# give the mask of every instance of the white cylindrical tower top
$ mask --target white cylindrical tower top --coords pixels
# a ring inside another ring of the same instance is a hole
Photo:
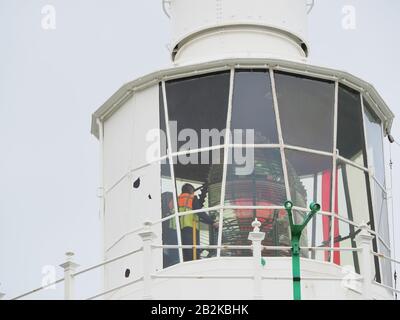
[[[229,58],[243,58],[247,57],[266,58],[277,58],[305,62],[308,54],[307,35],[307,5],[306,0],[169,0],[172,25],[172,60],[177,64],[184,64]]]

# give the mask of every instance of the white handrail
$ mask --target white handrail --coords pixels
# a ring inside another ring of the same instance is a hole
[[[255,248],[251,245],[246,246],[236,245],[154,245],[150,245],[149,249],[191,249],[193,248],[214,250],[217,249],[242,250],[252,250]],[[248,279],[254,278],[254,275],[190,275],[175,275],[150,274],[149,280],[154,279],[182,278],[183,279],[231,279],[235,278]],[[101,262],[74,273],[70,276],[75,277],[91,271],[95,269],[109,264],[140,252],[143,252],[143,247],[140,248]],[[302,250],[337,251],[347,251],[354,252],[363,251],[362,247],[353,248],[345,247],[301,247]],[[144,276],[140,278],[132,281],[88,298],[89,301],[121,289],[144,280]],[[66,280],[63,278],[25,293],[14,298],[11,300],[17,300],[42,290]],[[261,246],[261,250],[291,250],[291,247],[287,246]],[[302,277],[303,280],[330,280],[335,281],[344,279],[335,277]],[[400,264],[400,261],[391,258],[379,253],[369,250],[369,253],[380,258],[386,259],[395,263]],[[261,279],[282,280],[291,280],[293,277],[283,276],[262,276]],[[390,290],[394,292],[400,293],[400,291],[392,287],[373,281],[373,283]],[[365,278],[362,276],[358,276],[355,280],[359,281]],[[148,230],[149,232],[152,224],[148,224]]]
[[[74,273],[73,276],[75,277],[82,274],[95,269],[97,268],[108,264],[124,258],[137,253],[143,251],[143,249],[142,247],[138,249],[124,254],[111,259],[106,260],[100,263],[89,267],[80,271]]]
[[[380,253],[377,253],[373,251],[371,251],[371,254],[379,258],[383,258],[397,264],[400,264],[400,261],[392,258]]]
[[[243,250],[252,250],[252,246],[228,245],[224,245],[220,246],[216,245],[152,245],[152,248],[163,249],[191,249],[195,248],[200,249],[222,249]],[[355,248],[345,247],[347,248],[339,247],[335,248],[327,247],[301,247],[301,250],[318,251],[349,251],[354,252],[363,250],[360,248]],[[285,246],[262,246],[261,248],[265,250],[280,250],[282,251],[291,250],[291,247]]]
[[[127,283],[114,288],[103,292],[94,296],[92,296],[86,299],[87,300],[92,300],[105,295],[113,292],[124,288],[133,284],[137,283],[141,281],[143,281],[143,277],[137,279]]]
[[[62,279],[59,279],[46,285],[42,286],[32,290],[20,295],[13,298],[10,300],[17,300],[19,299],[27,296],[45,289],[51,286],[55,285],[64,281],[64,278],[60,278]]]

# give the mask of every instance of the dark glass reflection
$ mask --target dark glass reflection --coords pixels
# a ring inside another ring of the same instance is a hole
[[[163,245],[178,245],[177,234],[177,230],[175,216],[172,216],[175,214],[173,192],[174,184],[171,177],[171,173],[170,166],[169,162],[166,160],[161,163],[161,205],[162,219],[171,216],[169,220],[164,221],[162,224],[162,241]],[[175,264],[179,263],[179,253],[178,249],[163,249],[163,267],[166,268]]]
[[[275,77],[278,103],[284,143],[286,144],[330,152],[333,152],[333,130],[335,91],[335,84],[332,82],[295,75],[291,75],[286,73],[276,72]]]
[[[366,100],[364,98],[364,111],[365,127],[367,138],[367,146],[369,167],[373,168],[374,175],[380,183],[384,186],[385,184],[385,170],[384,159],[383,138],[383,134],[380,119],[376,116],[374,112]]]
[[[261,206],[282,205],[286,200],[286,192],[283,174],[281,157],[279,149],[270,149],[232,148],[229,153],[226,183],[225,201],[225,205],[240,206]]]
[[[291,199],[296,206],[307,208],[311,202],[319,202],[323,211],[331,211],[331,205],[332,165],[333,161],[331,157],[291,150],[285,150],[287,165]]]
[[[245,143],[245,129],[254,129],[254,143],[259,144],[273,144],[278,143],[278,137],[276,124],[276,120],[273,103],[271,84],[269,72],[264,70],[258,71],[238,70],[235,74],[231,127],[233,129],[243,129],[242,141],[234,141],[235,144]]]
[[[178,141],[178,151],[189,139],[182,132],[183,129],[192,129],[199,140],[201,136],[201,130],[210,130],[215,129],[221,132],[226,128],[227,113],[229,96],[230,72],[219,73],[202,76],[169,81],[166,84],[167,101],[172,143],[174,143],[177,139],[185,141]],[[223,134],[217,139],[209,139],[209,146],[223,144],[224,142],[224,136]],[[171,125],[171,121],[177,121],[177,130]],[[203,145],[198,141],[198,147],[205,147],[208,145]],[[176,146],[172,146],[173,151],[176,151]],[[183,135],[179,139],[179,133]],[[173,136],[175,131],[177,136]],[[207,144],[204,140],[202,143]]]
[[[360,165],[367,167],[365,156],[365,148],[364,139],[363,122],[360,93],[343,85],[340,85],[339,90],[338,102],[337,147],[341,156],[357,163]]]

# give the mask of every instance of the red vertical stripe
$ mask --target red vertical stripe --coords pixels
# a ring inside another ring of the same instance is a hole
[[[322,175],[322,200],[321,207],[322,211],[330,211],[331,195],[330,188],[331,190],[331,172],[327,171],[324,171]],[[330,244],[330,217],[328,216],[323,215],[322,217],[323,239],[324,243],[329,244]],[[329,261],[329,252],[325,251],[324,255],[325,261]]]
[[[334,207],[334,211],[337,215],[338,211],[338,171],[336,171],[336,175],[335,179],[336,183],[335,184],[335,192]],[[334,238],[337,239],[339,235],[339,222],[338,218],[334,218],[334,230],[335,230],[334,234]],[[340,251],[335,251],[334,254],[333,258],[333,262],[338,265],[342,264],[341,263],[340,255]],[[335,244],[334,242],[334,247],[336,248],[340,247],[340,242],[336,242]]]
[[[322,210],[327,212],[331,211],[331,171],[324,171],[322,177],[322,202],[321,206]],[[322,216],[323,232],[323,239],[325,243],[330,244],[330,232],[331,228],[330,223],[330,217],[326,216]],[[336,191],[336,195],[334,201],[334,212],[337,213],[338,211],[338,185],[337,183],[338,179],[338,175],[336,172]],[[339,222],[337,218],[333,218],[334,232],[334,239],[337,239],[339,232]],[[333,254],[333,263],[340,265],[340,260],[341,260],[339,251],[335,251]],[[329,252],[325,252],[325,261],[329,261]],[[334,242],[334,248],[340,247],[340,242]]]

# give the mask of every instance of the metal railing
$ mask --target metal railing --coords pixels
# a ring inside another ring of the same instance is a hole
[[[256,235],[264,234],[255,228],[250,234],[257,236],[252,238],[249,235],[252,244],[247,246],[241,245],[163,245],[153,244],[155,235],[152,229],[152,223],[146,222],[138,235],[141,237],[143,243],[142,247],[94,265],[85,268],[79,271],[75,271],[78,265],[72,261],[73,253],[67,253],[67,261],[60,266],[64,269],[64,277],[53,282],[37,288],[15,297],[11,300],[18,300],[39,292],[57,284],[64,283],[64,299],[69,300],[74,298],[74,282],[77,277],[139,253],[143,253],[143,274],[140,278],[136,279],[86,298],[88,300],[98,299],[138,283],[143,283],[143,299],[152,299],[153,281],[157,279],[254,279],[254,298],[261,299],[262,295],[261,284],[262,280],[293,280],[292,276],[267,276],[263,275],[260,259],[262,250],[268,250],[287,251],[293,249],[288,246],[262,246],[261,243],[265,234],[261,238]],[[154,249],[194,249],[223,250],[251,250],[253,261],[253,272],[249,274],[224,275],[216,274],[162,274],[153,272],[152,258]],[[301,247],[301,250],[318,251],[358,252],[361,256],[360,261],[362,267],[360,275],[355,275],[352,279],[361,283],[362,288],[361,292],[364,299],[372,299],[372,285],[374,284],[391,291],[394,294],[400,293],[400,290],[374,281],[374,273],[371,266],[371,257],[375,256],[381,259],[385,259],[396,264],[400,264],[400,261],[372,251],[371,245],[373,237],[367,225],[360,226],[361,231],[358,236],[360,241],[361,246],[356,248],[324,247]],[[323,281],[343,281],[343,277],[302,277],[302,280]]]

